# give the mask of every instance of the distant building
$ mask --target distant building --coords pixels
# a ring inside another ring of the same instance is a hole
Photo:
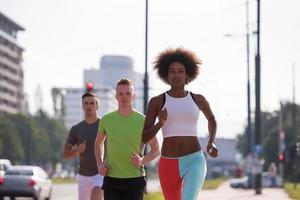
[[[134,102],[134,106],[138,111],[143,112],[143,81],[144,75],[134,71],[134,63],[132,58],[128,56],[114,55],[105,55],[101,57],[99,70],[93,69],[84,70],[84,83],[92,82],[96,88],[106,86],[115,89],[116,83],[119,79],[124,78],[128,78],[132,80],[134,84],[136,93],[136,99]]]
[[[106,113],[112,111],[117,108],[117,103],[115,99],[115,89],[116,83],[119,79],[123,78],[127,78],[131,79],[134,83],[136,91],[136,99],[134,102],[134,106],[138,111],[143,112],[143,91],[141,90],[143,85],[143,76],[133,71],[133,59],[127,56],[112,55],[102,56],[100,63],[100,70],[92,69],[84,70],[84,85],[89,82],[93,83],[94,92],[99,96],[100,100],[100,107],[98,115],[101,117]],[[85,87],[81,88],[52,88],[52,94],[54,107],[54,111],[56,118],[62,119],[66,127],[70,128],[84,118],[81,103],[81,96],[85,91]]]
[[[202,149],[206,156],[207,160],[207,177],[210,178],[219,176],[230,175],[234,176],[237,165],[236,158],[237,154],[236,147],[236,140],[234,139],[230,139],[218,138],[216,139],[216,143],[218,150],[218,157],[214,158],[212,158],[206,154],[206,149],[208,141],[208,138],[203,138],[202,136],[199,140],[201,144]]]
[[[64,123],[67,128],[71,128],[71,127],[84,119],[84,117],[82,109],[82,103],[81,98],[84,93],[85,93],[85,89],[66,89],[64,99],[63,105],[65,109],[64,110]],[[97,88],[95,91],[96,95],[99,97],[100,101],[100,108],[98,111],[98,116],[102,116],[107,112],[112,110],[116,107],[116,103],[117,102],[113,101],[114,97],[114,92],[109,88]]]
[[[17,39],[17,31],[24,31],[25,29],[6,16],[0,12],[0,111],[11,113],[26,112],[26,102],[24,96],[24,88],[23,81],[24,77],[22,65],[23,60],[22,56],[24,49],[18,44]]]

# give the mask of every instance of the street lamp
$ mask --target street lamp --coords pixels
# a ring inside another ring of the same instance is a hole
[[[145,3],[146,4],[145,7],[145,62],[144,81],[144,105],[143,103],[144,109],[144,114],[146,114],[148,99],[149,79],[148,81],[148,0],[146,0]]]
[[[258,149],[255,153],[256,165],[261,165],[259,161],[261,156],[261,118],[260,97],[260,62],[261,64],[260,57],[260,0],[257,0],[257,53],[255,57],[255,106],[256,104],[255,111],[255,149]],[[257,169],[255,173],[255,180],[254,182],[255,194],[261,194],[262,192],[262,173],[261,166],[256,166]]]
[[[249,19],[249,2],[250,1],[246,0],[246,34],[239,35],[231,34],[224,34],[224,37],[232,37],[241,36],[246,38],[246,54],[247,60],[246,58],[247,68],[247,123],[246,134],[248,143],[247,144],[246,154],[249,156],[251,156],[253,147],[253,140],[251,124],[251,107],[250,88],[250,49],[249,45],[250,41]],[[251,33],[252,36],[255,33]]]
[[[148,74],[148,0],[146,0],[145,3],[145,61],[144,82],[144,100],[143,104],[144,108],[144,113],[145,115],[147,110],[148,96],[149,85]],[[147,144],[145,144],[145,146],[144,153],[146,154],[148,150]],[[146,177],[147,177],[148,171],[147,167],[145,166]],[[145,188],[145,192],[147,193],[147,188]]]

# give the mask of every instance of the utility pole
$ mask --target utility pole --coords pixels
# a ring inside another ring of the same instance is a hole
[[[145,116],[147,111],[148,97],[149,86],[148,73],[148,0],[145,0],[145,61],[144,82],[144,101],[143,103],[144,111]],[[145,144],[145,146],[144,153],[146,154],[148,150],[147,144]],[[146,177],[148,173],[148,171],[147,166],[145,166],[145,167]],[[145,193],[148,193],[147,188],[145,188]]]
[[[148,81],[148,0],[146,0],[145,3],[146,4],[145,7],[145,64],[144,81],[144,100],[143,104],[144,108],[144,114],[146,114],[148,99],[149,79]]]
[[[292,67],[292,76],[293,91],[292,109],[292,136],[291,138],[293,142],[292,143],[292,149],[295,149],[295,155],[293,159],[293,163],[294,181],[294,189],[296,189],[296,184],[297,184],[296,180],[296,176],[297,162],[298,158],[297,145],[298,145],[296,131],[296,109],[295,92],[295,65],[293,62]]]
[[[249,155],[251,155],[252,151],[252,139],[253,137],[251,136],[252,132],[251,123],[251,111],[250,92],[250,60],[249,41],[250,37],[249,36],[249,0],[246,0],[246,38],[247,52],[246,50],[247,56],[247,123],[247,142],[248,140],[247,153]]]
[[[283,117],[283,106],[281,101],[280,103],[280,107],[278,123],[279,123],[278,140],[278,155],[282,154],[283,153],[284,155],[285,147],[285,131],[284,133],[282,125]],[[279,174],[282,180],[283,180],[284,176],[284,172],[283,163],[281,162],[279,162]]]
[[[261,181],[262,177],[262,172],[260,160],[262,148],[261,145],[261,118],[260,97],[260,62],[261,64],[260,57],[260,0],[257,0],[257,53],[255,57],[255,92],[256,96],[255,101],[256,105],[255,112],[255,158],[256,162],[255,179],[254,184],[255,194],[261,194],[262,192],[262,185]]]
[[[247,77],[247,121],[246,136],[247,140],[246,153],[246,166],[245,171],[251,182],[251,187],[253,187],[253,168],[254,154],[253,149],[254,139],[252,131],[251,114],[251,108],[250,87],[250,46],[249,21],[249,0],[246,0],[246,49]]]
[[[295,144],[297,140],[296,129],[296,108],[295,91],[295,65],[293,62],[292,67],[292,77],[293,75],[292,79],[293,83],[292,82],[293,86],[293,98],[292,96],[293,100],[291,101],[293,101],[292,114],[292,130],[293,132],[292,141],[295,141]]]

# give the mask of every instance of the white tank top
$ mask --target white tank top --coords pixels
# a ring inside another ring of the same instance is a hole
[[[172,97],[166,93],[165,94],[165,103],[164,107],[166,107],[168,115],[166,121],[162,127],[162,131],[163,135],[164,138],[168,137],[179,136],[198,136],[198,123],[200,112],[198,107],[194,101],[192,97],[190,92],[188,92],[188,94],[184,97],[180,98],[176,98]]]

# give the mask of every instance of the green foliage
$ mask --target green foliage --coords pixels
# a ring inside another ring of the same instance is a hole
[[[27,116],[20,114],[14,114],[0,113],[0,157],[8,159],[14,163],[29,164],[40,164],[55,163],[62,160],[62,155],[63,145],[67,134],[67,130],[61,122],[51,118],[41,111],[35,116]]]
[[[22,159],[23,155],[22,147],[21,144],[20,139],[16,130],[12,122],[9,120],[1,113],[0,116],[0,157],[3,158],[11,158],[11,160],[18,160]]]

